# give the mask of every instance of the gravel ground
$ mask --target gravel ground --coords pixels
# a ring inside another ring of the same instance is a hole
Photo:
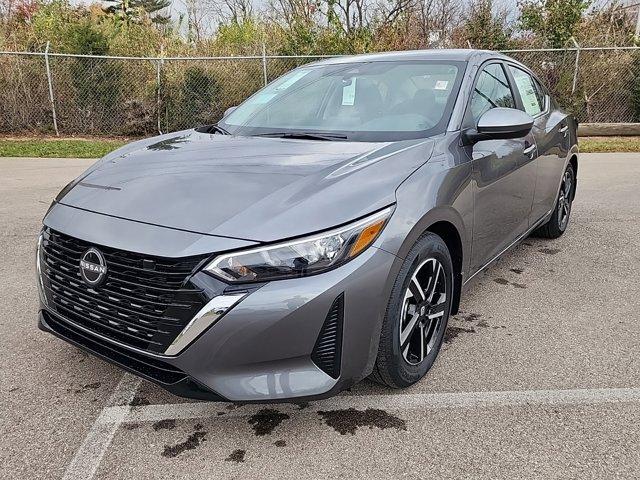
[[[0,159],[0,329],[3,360],[0,370],[0,477],[13,479],[56,478],[271,478],[524,478],[640,478],[640,291],[640,154],[585,154],[581,158],[577,196],[568,233],[554,242],[530,238],[508,253],[470,285],[463,297],[460,314],[451,320],[445,346],[431,373],[417,385],[404,391],[391,391],[365,381],[337,398],[306,405],[237,406],[186,401],[175,397],[82,352],[36,329],[37,305],[33,261],[39,223],[55,193],[91,163],[83,159]]]

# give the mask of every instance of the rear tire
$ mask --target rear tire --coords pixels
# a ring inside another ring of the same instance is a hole
[[[569,222],[572,204],[575,194],[575,173],[572,165],[570,163],[565,170],[559,191],[555,208],[548,222],[543,225],[533,232],[534,236],[551,239],[559,238],[565,232]]]
[[[431,368],[440,350],[450,313],[453,296],[453,268],[450,254],[444,241],[436,234],[427,231],[416,243],[408,253],[394,284],[383,322],[377,357],[373,372],[370,378],[374,381],[393,388],[402,388],[410,386],[420,380]]]

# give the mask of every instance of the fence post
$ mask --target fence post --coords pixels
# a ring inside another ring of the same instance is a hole
[[[156,85],[157,99],[156,97],[157,103],[157,125],[158,133],[162,135],[161,120],[161,68],[162,60],[157,58],[156,67]]]
[[[264,86],[266,86],[268,82],[267,73],[267,66],[266,51],[266,47],[264,41],[262,44],[262,62],[263,74]]]
[[[49,53],[50,43],[51,42],[47,41],[46,47],[44,55],[45,57],[46,73],[47,73],[48,85],[50,102],[52,110],[52,116],[54,128],[56,136],[59,136],[59,133],[57,123],[57,118],[54,99],[52,78],[50,69],[49,60]]]
[[[576,59],[575,63],[573,80],[571,93],[574,94],[577,86],[578,74],[579,68],[580,50],[580,46],[575,39],[576,38],[571,37],[576,49]]]

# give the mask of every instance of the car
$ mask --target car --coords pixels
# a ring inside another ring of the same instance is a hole
[[[449,318],[458,312],[461,294],[472,278],[530,233],[555,239],[566,231],[578,180],[577,121],[559,107],[537,76],[524,65],[496,52],[471,50],[427,50],[331,58],[290,71],[227,112],[217,124],[136,141],[105,156],[59,192],[45,216],[37,250],[39,328],[182,396],[207,400],[242,402],[296,402],[329,397],[368,377],[392,389],[415,384],[430,370],[440,350]]]

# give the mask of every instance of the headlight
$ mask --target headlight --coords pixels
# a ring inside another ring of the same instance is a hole
[[[389,207],[370,216],[343,227],[301,239],[218,256],[207,266],[205,270],[227,281],[235,283],[256,282],[305,276],[329,270],[347,262],[369,247],[380,233],[392,212],[393,208]]]

